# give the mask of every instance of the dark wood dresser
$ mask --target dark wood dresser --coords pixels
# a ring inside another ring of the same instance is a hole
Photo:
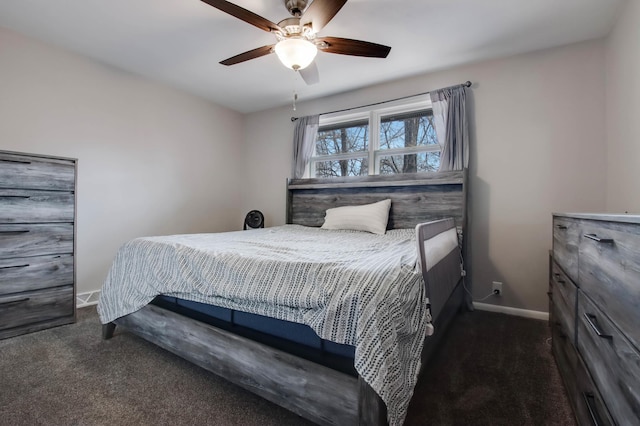
[[[553,214],[553,247],[550,265],[549,283],[550,287],[550,324],[552,328],[553,353],[564,381],[579,425],[640,425],[640,215],[564,214]]]
[[[10,152],[0,151],[0,339],[75,322],[75,281],[76,177],[76,160]]]

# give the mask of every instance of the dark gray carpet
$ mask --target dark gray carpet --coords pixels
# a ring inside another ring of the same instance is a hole
[[[416,387],[406,425],[489,425],[493,426],[558,425],[576,425],[560,375],[551,352],[549,322],[487,312],[478,311],[461,314],[453,324],[449,335],[428,367]]]
[[[0,341],[0,425],[238,425],[304,425],[308,422],[171,354],[127,333],[118,333],[109,341],[100,340],[101,329],[94,307],[78,310],[78,323]],[[570,425],[574,421],[548,344],[549,332],[546,322],[483,312],[462,314],[454,325],[452,332],[415,391],[406,425]]]

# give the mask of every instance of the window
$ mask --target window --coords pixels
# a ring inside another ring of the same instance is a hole
[[[343,122],[336,124],[319,127],[316,143],[315,156],[315,162],[312,158],[313,169],[315,176],[322,177],[353,176],[368,175],[369,141],[369,125],[367,119],[355,121]]]
[[[441,147],[438,143],[434,126],[431,105],[428,95],[400,102],[386,103],[372,108],[321,116],[314,155],[310,160],[309,175],[315,177],[359,176],[374,174],[393,174],[437,171],[439,167]]]

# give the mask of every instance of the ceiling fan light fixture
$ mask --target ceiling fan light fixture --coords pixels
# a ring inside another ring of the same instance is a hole
[[[279,59],[285,66],[294,70],[304,69],[312,63],[317,53],[317,49],[316,45],[309,41],[301,38],[287,38],[279,41],[275,46],[275,51]]]

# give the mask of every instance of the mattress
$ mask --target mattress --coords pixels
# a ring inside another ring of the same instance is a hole
[[[295,225],[286,225],[272,228],[214,234],[197,234],[139,238],[126,243],[118,252],[102,289],[98,310],[102,322],[107,323],[142,308],[160,294],[189,301],[203,303],[306,325],[321,338],[335,343],[354,347],[354,366],[359,375],[378,393],[386,405],[390,424],[401,424],[413,392],[420,367],[420,355],[427,325],[426,314],[427,305],[421,271],[418,266],[414,229],[389,230],[384,236],[352,231],[332,231]]]

